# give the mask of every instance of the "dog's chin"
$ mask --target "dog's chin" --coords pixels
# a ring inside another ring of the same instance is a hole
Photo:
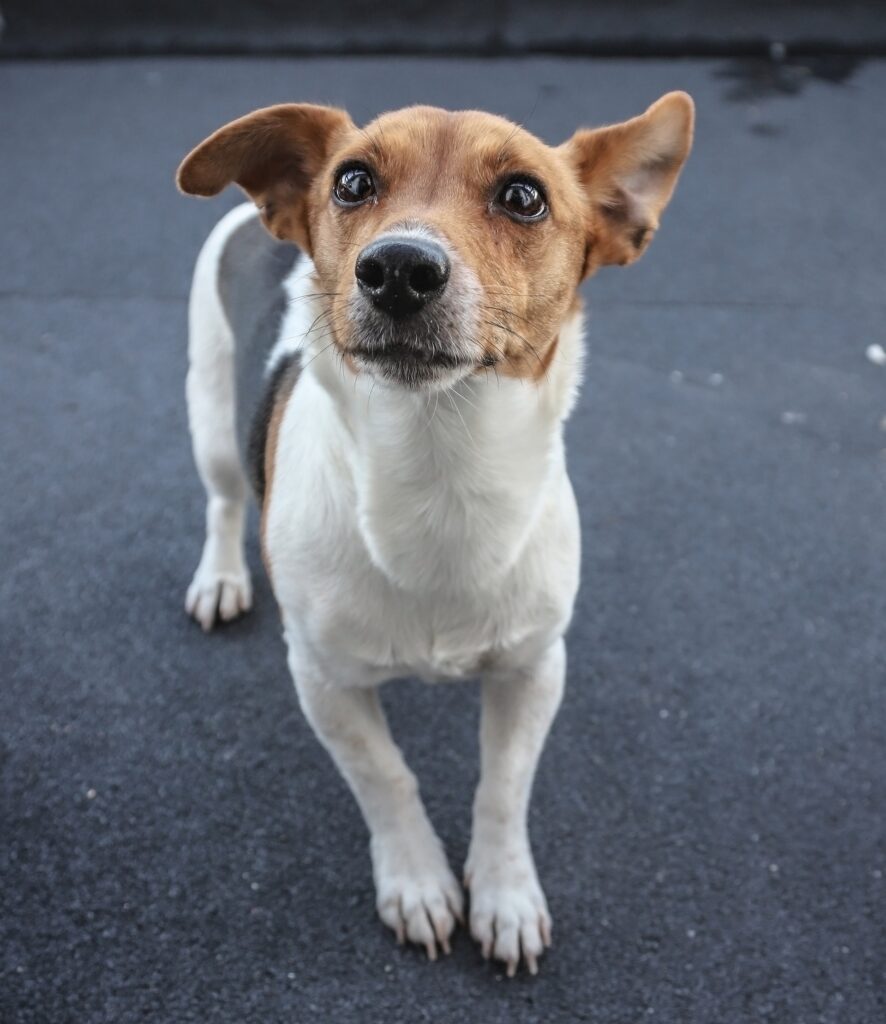
[[[349,353],[357,368],[382,384],[414,391],[442,389],[451,386],[476,368],[475,362],[466,356],[447,348],[435,347],[431,348],[405,340],[387,338],[382,344],[375,338],[368,341],[356,340],[349,348]]]
[[[474,368],[467,363],[425,362],[406,355],[392,356],[367,355],[360,353],[354,355],[354,361],[360,371],[387,385],[413,391],[442,389],[451,386]]]

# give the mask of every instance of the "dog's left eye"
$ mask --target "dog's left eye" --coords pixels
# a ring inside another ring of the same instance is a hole
[[[333,190],[336,200],[343,205],[358,205],[375,195],[376,191],[372,176],[368,169],[360,165],[353,165],[343,169],[338,173]]]
[[[515,219],[523,221],[530,221],[539,220],[548,213],[548,205],[544,193],[540,187],[530,180],[517,178],[506,182],[499,191],[496,200],[497,204],[509,215]]]

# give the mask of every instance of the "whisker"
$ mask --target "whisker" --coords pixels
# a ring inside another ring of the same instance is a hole
[[[321,292],[305,293],[290,297],[287,301],[286,305],[292,305],[298,302],[312,299],[338,296],[340,293],[336,291],[334,292]]]
[[[496,306],[484,303],[480,303],[481,308],[505,314],[509,316],[518,318],[526,323],[531,325],[533,323],[529,319],[513,310],[504,307]]]
[[[495,349],[496,353],[507,362],[513,371],[515,376],[520,376],[519,369],[511,358],[510,358],[505,351],[499,349]],[[493,369],[497,376],[497,366],[499,361],[498,360],[493,365]]]
[[[529,298],[556,298],[557,296],[552,293],[540,292],[535,292],[523,293],[511,288],[504,286],[486,286],[484,291],[491,292],[505,292],[511,295],[522,295]]]
[[[446,393],[452,407],[462,424],[472,446],[476,452],[477,448],[472,435],[456,403],[455,402],[449,389],[447,389]]]
[[[439,401],[439,390],[437,390],[432,393],[435,400],[434,408],[421,431],[415,436],[420,437],[430,428],[437,410],[437,408]],[[431,393],[429,393],[427,405],[431,404],[430,403]],[[425,411],[427,413],[427,406]]]
[[[516,337],[527,345],[542,367],[544,368],[544,364],[536,349],[528,339],[518,332],[499,322],[484,321],[491,326],[494,326]]]
[[[310,334],[316,329],[320,329],[329,328],[333,330],[337,327],[341,326],[348,318],[346,313],[340,312],[333,317],[329,311],[321,314],[316,318],[308,329],[303,333],[302,338],[307,340]],[[318,324],[318,322],[324,316],[329,318],[325,324]]]
[[[450,390],[468,405],[476,411],[480,411],[478,406],[467,398],[467,396],[458,391],[456,385],[451,385]]]
[[[497,345],[494,339],[490,338],[487,339],[488,343],[499,356],[507,361],[514,371],[519,375],[518,368],[507,352],[505,348]],[[488,321],[483,321],[491,326],[498,327],[501,325]]]
[[[440,391],[438,389],[435,393],[435,403],[434,408],[429,421],[428,426],[430,426],[436,414],[438,408]]]
[[[301,373],[316,359],[334,345],[334,341],[330,341],[324,348],[314,354],[301,368]]]

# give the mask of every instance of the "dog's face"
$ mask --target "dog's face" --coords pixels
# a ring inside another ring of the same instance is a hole
[[[517,125],[490,114],[415,107],[384,115],[362,130],[337,109],[298,104],[266,108],[225,126],[194,150],[179,168],[178,183],[187,194],[214,195],[233,180],[254,199],[271,234],[299,244],[314,259],[324,311],[318,325],[354,370],[409,388],[446,386],[465,376],[494,368],[501,375],[536,379],[544,373],[555,352],[561,324],[576,304],[576,288],[601,265],[631,263],[648,246],[692,143],[693,105],[686,93],[670,93],[638,117],[617,126],[579,132],[558,148],[549,147]]]

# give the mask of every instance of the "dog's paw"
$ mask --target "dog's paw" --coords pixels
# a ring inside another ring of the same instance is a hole
[[[210,631],[218,619],[229,621],[248,611],[252,604],[252,586],[249,572],[245,565],[238,571],[219,572],[200,564],[187,591],[185,606],[187,613],[197,620],[205,631]]]
[[[447,862],[442,846],[432,831],[428,837],[374,837],[371,846],[376,888],[378,912],[383,922],[394,931],[399,943],[409,941],[423,946],[430,960],[436,960],[439,946],[446,955],[450,952],[450,937],[457,921],[463,923],[463,893]]]
[[[538,880],[531,854],[527,851],[512,856],[501,850],[477,850],[471,849],[465,869],[465,884],[470,888],[470,929],[475,940],[480,943],[483,955],[487,959],[492,956],[506,964],[508,976],[513,978],[522,959],[531,974],[537,974],[538,959],[551,943],[551,920],[545,897]]]

